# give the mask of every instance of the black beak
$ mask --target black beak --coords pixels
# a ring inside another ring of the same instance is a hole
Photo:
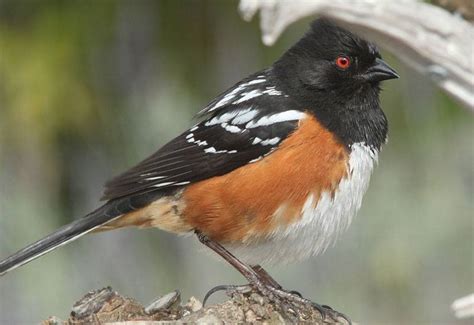
[[[384,80],[393,79],[399,78],[399,76],[394,69],[392,69],[386,62],[379,58],[377,58],[372,66],[368,68],[365,74],[364,73],[364,78],[368,81],[375,82],[379,82]]]

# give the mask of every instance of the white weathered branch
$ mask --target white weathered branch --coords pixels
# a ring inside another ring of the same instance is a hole
[[[474,317],[474,294],[472,294],[459,299],[453,302],[452,307],[454,311],[457,318],[465,318]]]
[[[244,19],[249,20],[260,10],[263,43],[271,46],[288,25],[302,18],[316,14],[331,18],[346,27],[378,43],[381,47],[385,48],[411,67],[433,80],[436,84],[466,107],[474,111],[474,26],[459,17],[439,7],[414,0],[259,0],[241,0],[239,7]]]

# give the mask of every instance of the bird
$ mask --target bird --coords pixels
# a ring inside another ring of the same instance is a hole
[[[318,18],[311,23],[308,31],[270,66],[243,79],[218,96],[197,113],[198,123],[177,136],[147,158],[105,184],[102,206],[21,250],[0,262],[0,276],[86,234],[128,227],[155,228],[178,234],[195,233],[200,242],[222,257],[262,292],[287,294],[261,265],[298,262],[324,252],[350,224],[360,207],[381,148],[387,140],[388,124],[379,99],[381,81],[399,78],[398,73],[383,60],[377,46],[326,18]]]

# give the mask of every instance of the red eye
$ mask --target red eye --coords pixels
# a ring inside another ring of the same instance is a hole
[[[344,70],[348,68],[350,68],[349,67],[351,63],[350,59],[346,56],[339,56],[336,60],[336,64],[339,68]]]

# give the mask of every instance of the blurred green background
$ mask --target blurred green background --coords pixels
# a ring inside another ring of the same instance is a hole
[[[247,24],[238,15],[236,1],[116,1],[108,0],[56,1],[0,0],[0,257],[4,257],[77,217],[81,216],[98,206],[103,182],[140,160],[192,124],[193,115],[216,95],[247,75],[269,65],[306,30],[308,20],[292,25],[274,47],[262,46],[257,20]],[[385,53],[385,57],[400,73],[402,79],[384,84],[383,107],[390,121],[390,140],[383,152],[361,211],[349,231],[324,255],[296,265],[267,268],[285,287],[297,290],[317,302],[332,305],[362,324],[467,324],[455,320],[450,309],[453,300],[474,291],[473,270],[473,164],[474,152],[472,115],[434,87],[430,82]],[[156,230],[131,229],[87,236],[40,259],[0,279],[0,324],[34,324],[52,315],[66,318],[72,304],[88,291],[110,285],[121,293],[145,303],[178,287],[185,297],[196,294],[200,299],[209,288],[222,283],[244,283],[243,278],[227,265],[202,253],[194,237],[181,238]]]

